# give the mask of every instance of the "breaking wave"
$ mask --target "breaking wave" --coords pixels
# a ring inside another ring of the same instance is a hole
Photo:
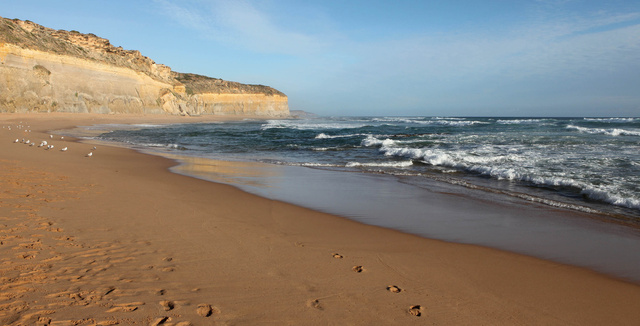
[[[566,129],[576,130],[581,133],[594,134],[602,134],[612,136],[640,136],[640,130],[628,130],[616,128],[607,129],[599,128],[590,128],[573,125],[567,125]]]

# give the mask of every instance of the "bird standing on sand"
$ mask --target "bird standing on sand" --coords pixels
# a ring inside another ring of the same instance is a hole
[[[94,154],[91,152],[89,153],[85,156],[90,157]]]
[[[19,141],[19,139],[15,139],[14,143],[18,143]]]
[[[66,147],[63,148],[59,151],[63,151],[63,152],[67,151],[68,148]]]

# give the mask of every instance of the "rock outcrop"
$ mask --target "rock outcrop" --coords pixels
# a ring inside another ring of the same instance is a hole
[[[249,85],[196,75],[174,72],[167,66],[158,64],[134,50],[127,50],[111,45],[109,41],[92,34],[84,34],[74,31],[53,30],[28,21],[13,20],[0,17],[0,112],[79,112],[106,113],[147,113],[193,115],[209,114],[224,115],[249,115],[275,117],[289,117],[288,96],[270,87],[261,85]]]

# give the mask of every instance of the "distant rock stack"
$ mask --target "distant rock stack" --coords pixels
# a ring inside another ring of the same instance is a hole
[[[138,51],[113,46],[108,40],[92,34],[83,34],[76,31],[52,30],[29,21],[13,20],[0,17],[0,112],[21,112],[132,113],[188,115],[247,115],[273,117],[289,117],[288,99],[285,94],[268,86],[243,84],[192,74],[174,72],[167,66],[158,64]]]

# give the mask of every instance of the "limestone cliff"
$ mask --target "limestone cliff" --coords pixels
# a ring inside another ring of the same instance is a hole
[[[92,34],[84,34],[74,31],[53,30],[28,21],[12,20],[0,17],[0,112],[86,112],[109,113],[163,113],[187,115],[213,114],[222,115],[253,115],[275,117],[289,117],[288,100],[286,95],[268,86],[249,85],[196,75],[173,72],[169,67],[159,64],[135,51],[113,46],[109,41]]]

